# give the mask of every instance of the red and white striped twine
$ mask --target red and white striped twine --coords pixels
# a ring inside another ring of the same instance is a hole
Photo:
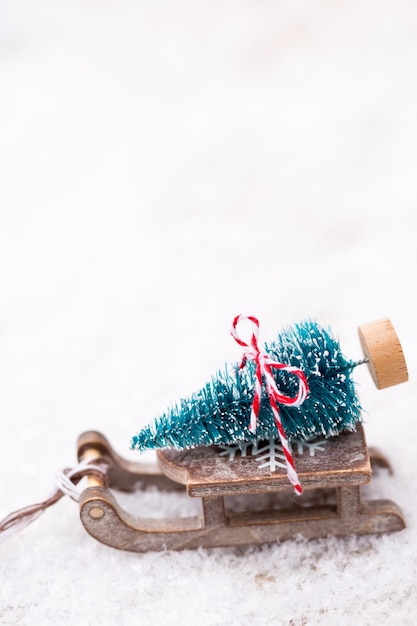
[[[244,367],[249,359],[253,360],[256,364],[254,397],[252,406],[249,430],[255,433],[257,425],[260,407],[262,391],[262,383],[265,379],[266,389],[268,393],[271,407],[277,427],[287,466],[287,475],[297,494],[302,494],[302,488],[295,467],[294,461],[287,438],[282,425],[278,404],[293,406],[300,406],[308,396],[309,390],[307,379],[303,371],[293,366],[280,363],[272,359],[266,352],[259,349],[258,343],[259,321],[254,316],[238,315],[233,320],[231,333],[236,342],[245,349],[240,368]],[[287,396],[279,391],[272,373],[273,368],[288,372],[296,376],[299,381],[298,393],[293,397]],[[251,322],[254,328],[249,343],[245,342],[239,335],[237,331],[238,324],[243,320],[247,320]]]

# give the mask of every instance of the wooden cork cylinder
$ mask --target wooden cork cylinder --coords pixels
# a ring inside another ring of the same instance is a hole
[[[358,328],[360,340],[364,354],[369,359],[368,363],[371,374],[378,389],[381,389],[408,381],[408,372],[406,362],[400,342],[396,332],[391,322],[387,317],[373,322],[362,325]]]

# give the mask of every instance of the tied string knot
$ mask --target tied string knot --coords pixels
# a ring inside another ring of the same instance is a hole
[[[293,485],[296,493],[301,495],[302,489],[296,470],[293,456],[280,417],[279,405],[286,405],[296,407],[300,406],[308,396],[309,390],[307,379],[303,371],[296,367],[273,360],[265,351],[260,350],[258,345],[259,323],[258,319],[252,316],[239,315],[234,318],[231,330],[231,334],[238,344],[245,349],[239,369],[245,367],[249,359],[256,363],[255,377],[254,396],[251,411],[249,430],[254,433],[256,429],[259,415],[262,393],[262,385],[264,381],[285,458],[288,478]],[[281,392],[278,388],[272,372],[273,369],[285,371],[295,376],[298,380],[298,390],[295,396],[289,396]],[[253,328],[249,343],[243,340],[237,331],[238,324],[245,319],[252,323]]]

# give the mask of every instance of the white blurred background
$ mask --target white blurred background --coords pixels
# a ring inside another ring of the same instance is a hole
[[[262,339],[269,340],[282,326],[310,315],[333,328],[349,357],[361,358],[356,326],[388,315],[400,334],[411,375],[415,372],[417,153],[417,6],[412,1],[254,1],[57,1],[2,0],[0,10],[0,515],[46,495],[55,470],[75,462],[76,436],[91,428],[103,431],[122,454],[129,455],[130,435],[172,402],[200,387],[224,362],[241,358],[228,330],[234,315],[246,311],[260,317]],[[413,472],[415,383],[377,393],[365,367],[357,373],[362,402],[368,412],[368,439],[386,449],[400,468],[396,493],[403,494],[402,506],[411,510],[401,478]],[[71,547],[80,541],[81,531],[73,504],[63,505],[22,536],[23,547],[48,541],[71,560]],[[53,619],[53,601],[37,612],[23,601],[25,617]],[[51,581],[48,574],[25,562],[25,567],[36,580]],[[17,620],[15,608],[4,615]]]

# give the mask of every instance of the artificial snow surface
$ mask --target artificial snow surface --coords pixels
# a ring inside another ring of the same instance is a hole
[[[357,325],[388,316],[398,331],[407,358],[410,383],[377,392],[365,365],[354,372],[365,413],[366,440],[388,455],[395,473],[381,472],[363,490],[363,498],[392,498],[403,510],[408,528],[392,535],[291,541],[260,547],[137,554],[118,552],[96,542],[82,529],[75,502],[65,498],[24,531],[0,545],[0,623],[4,625],[89,624],[234,626],[381,625],[417,624],[417,490],[415,484],[416,417],[415,292],[417,210],[417,8],[414,2],[189,2],[3,1],[0,19],[0,418],[0,517],[49,495],[56,471],[76,463],[76,437],[85,430],[100,429],[124,457],[138,459],[129,449],[130,435],[179,398],[199,389],[225,362],[236,362],[242,356],[228,333],[231,321],[240,312],[255,314],[261,321],[261,341],[271,339],[281,327],[310,315],[334,329],[348,358],[362,358]],[[196,503],[184,496],[151,492],[122,500],[134,513],[152,516],[192,514]]]

